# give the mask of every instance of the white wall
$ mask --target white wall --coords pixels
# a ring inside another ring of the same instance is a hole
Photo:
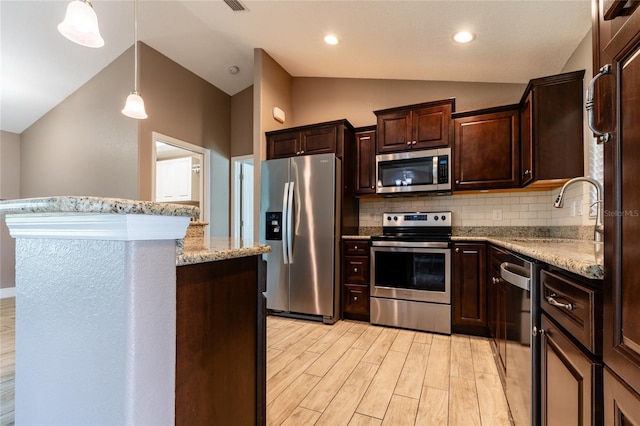
[[[0,134],[0,199],[13,199],[20,198],[20,136],[16,134],[3,131]],[[10,237],[5,221],[0,218],[0,297],[14,293],[5,289],[13,289],[15,286],[15,240]]]

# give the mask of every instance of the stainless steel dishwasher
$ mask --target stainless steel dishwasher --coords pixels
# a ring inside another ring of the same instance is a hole
[[[540,355],[539,357],[540,338],[535,331],[540,328],[539,289],[539,274],[542,265],[536,261],[514,253],[510,253],[506,261],[500,265],[500,276],[507,283],[506,324],[506,370],[505,385],[506,395],[515,425],[539,425],[540,405],[539,388]]]

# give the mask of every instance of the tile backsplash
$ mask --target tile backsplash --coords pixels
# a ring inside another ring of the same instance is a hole
[[[393,197],[370,199],[365,198],[360,200],[360,211],[359,218],[361,227],[381,227],[383,212],[451,210],[453,227],[497,227],[504,226],[515,227],[519,226],[538,227],[594,225],[594,218],[589,217],[590,195],[589,188],[578,186],[569,187],[565,194],[563,209],[553,209],[553,203],[560,189],[545,191],[492,192],[473,194],[434,196]]]

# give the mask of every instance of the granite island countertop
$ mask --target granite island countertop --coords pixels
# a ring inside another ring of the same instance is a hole
[[[238,258],[259,255],[270,252],[272,247],[251,241],[246,241],[239,239],[224,237],[204,237],[202,246],[191,249],[186,247],[183,253],[177,255],[176,261],[176,265],[179,266]]]

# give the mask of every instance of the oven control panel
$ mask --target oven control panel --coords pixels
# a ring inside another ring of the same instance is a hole
[[[432,226],[447,227],[451,227],[451,220],[452,214],[449,210],[442,212],[403,212],[383,213],[383,227],[427,227]]]

